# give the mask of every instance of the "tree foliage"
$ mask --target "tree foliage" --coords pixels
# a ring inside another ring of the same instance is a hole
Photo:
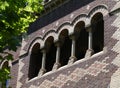
[[[36,13],[40,13],[41,12],[43,8],[42,3],[41,5],[42,0],[0,0],[0,63],[5,59],[9,60],[13,59],[12,55],[8,52],[4,52],[5,49],[16,51],[18,45],[20,45],[20,38],[21,40],[20,36],[24,33],[25,33],[28,27],[31,22],[35,21],[36,17],[37,19]],[[9,78],[8,73],[9,75],[9,70],[7,69],[0,69],[0,82],[4,82],[2,81],[5,80]]]

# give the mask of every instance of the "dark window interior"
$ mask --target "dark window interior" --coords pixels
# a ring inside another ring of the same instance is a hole
[[[56,58],[56,48],[53,42],[50,44],[50,46],[46,56],[46,72],[51,71],[55,62]]]
[[[29,65],[30,63],[29,67],[29,71],[28,75],[29,79],[31,79],[37,76],[38,76],[38,74],[40,70],[42,62],[42,54],[40,50],[40,46],[37,42],[33,47],[30,58],[30,62]]]
[[[93,18],[91,22],[92,22],[92,28],[93,32],[92,30],[93,34],[93,47],[94,53],[96,53],[102,51],[104,46],[104,24],[103,15],[101,13],[97,13],[97,14],[93,16]]]
[[[76,56],[78,60],[84,58],[87,50],[88,48],[88,34],[85,29],[86,28],[82,29],[81,30],[79,34],[78,39],[76,41]]]
[[[72,42],[68,35],[68,31],[66,30],[64,30],[61,32],[60,39],[64,41],[63,42],[61,46],[60,57],[60,62],[61,66],[63,66],[67,64],[70,56],[71,56],[71,44]],[[64,39],[61,39],[61,35],[63,38]]]
[[[74,32],[75,30],[76,41],[76,45],[75,49],[76,51],[75,52],[76,54],[76,58],[79,60],[85,57],[86,52],[88,48],[88,33],[85,28],[85,23],[81,21],[82,22],[78,22],[75,27]]]

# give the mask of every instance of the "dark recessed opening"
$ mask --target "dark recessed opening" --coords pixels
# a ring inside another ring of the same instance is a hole
[[[53,41],[53,37],[49,37],[46,42],[46,45],[48,47],[47,51],[46,60],[46,66],[45,64],[46,68],[46,72],[47,72],[51,71],[55,62],[56,58],[56,49],[55,45]],[[48,42],[49,44],[48,46],[47,44]]]
[[[104,24],[103,15],[100,13],[98,13],[94,15],[91,22],[92,26],[92,31],[93,29],[92,33],[93,31],[93,47],[94,53],[96,53],[102,51],[104,46]]]
[[[60,54],[60,62],[61,66],[63,66],[67,64],[69,59],[71,55],[71,43],[72,43],[68,35],[68,31],[67,30],[63,30],[60,35],[60,37],[59,37],[62,42]]]
[[[82,29],[79,34],[79,36],[76,42],[76,56],[78,60],[84,58],[87,50],[88,48],[88,34],[85,29]]]
[[[78,60],[84,58],[87,50],[88,48],[88,34],[85,29],[85,23],[84,22],[80,22],[76,24],[78,25],[75,26],[75,30],[76,42],[76,50],[75,48],[76,52],[75,50],[76,54],[76,57]]]
[[[33,47],[30,58],[29,68],[29,72],[28,75],[29,79],[31,79],[37,76],[38,76],[38,74],[40,70],[42,62],[42,54],[40,50],[40,44],[38,43],[36,43]]]

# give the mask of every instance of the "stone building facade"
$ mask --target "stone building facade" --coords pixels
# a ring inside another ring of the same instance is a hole
[[[15,59],[12,63],[11,72],[12,79],[10,80],[10,84],[12,88],[120,88],[120,9],[120,0],[45,0],[44,3],[45,8],[40,15],[41,15],[35,22],[31,24],[28,30],[28,36],[22,40],[22,45],[21,47],[15,55]]]

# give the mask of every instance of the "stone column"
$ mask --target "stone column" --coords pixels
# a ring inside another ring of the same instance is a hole
[[[93,38],[92,33],[93,35],[91,26],[88,26],[87,29],[89,35],[88,36],[88,49],[86,53],[85,57],[90,57],[94,52],[92,45],[93,47],[93,39],[92,41]]]
[[[88,37],[89,36],[88,41],[89,45],[88,43],[88,49],[91,50],[92,48],[92,32],[90,28],[89,33]]]
[[[45,68],[46,60],[46,50],[44,48],[42,51],[43,54],[42,59],[42,64],[39,74],[40,76],[44,74],[46,70]]]
[[[56,53],[56,61],[53,67],[53,70],[57,70],[60,66],[60,42],[58,40],[55,44],[57,48]]]
[[[70,64],[74,63],[75,59],[76,61],[75,52],[75,48],[76,42],[75,35],[73,35],[69,37],[72,39],[71,53],[71,58],[70,56],[68,64]]]

